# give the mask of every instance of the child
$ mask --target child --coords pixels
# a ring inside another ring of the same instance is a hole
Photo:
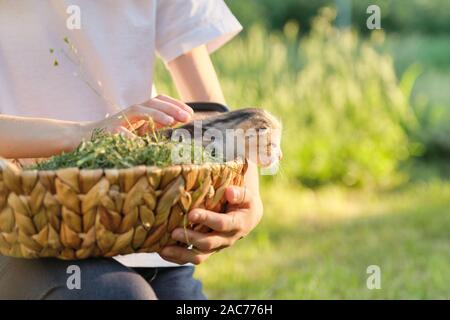
[[[114,131],[127,131],[123,113],[134,122],[151,116],[160,126],[190,121],[194,111],[182,102],[167,96],[152,96],[153,70],[156,53],[164,60],[183,101],[207,101],[224,103],[224,98],[209,55],[241,30],[241,26],[221,0],[174,0],[166,1],[146,0],[126,1],[116,0],[104,1],[72,0],[71,5],[79,9],[79,29],[68,29],[67,5],[64,0],[42,1],[26,1],[2,0],[0,7],[0,156],[8,158],[44,157],[72,149],[84,138],[89,137],[93,129],[99,127]],[[256,168],[251,164],[246,175],[246,184],[244,188],[231,187],[226,190],[226,198],[232,204],[226,215],[198,209],[188,214],[189,221],[204,224],[214,230],[209,233],[189,231],[189,238],[197,250],[189,250],[180,246],[167,247],[159,254],[134,254],[108,259],[92,259],[68,262],[54,259],[28,260],[0,257],[0,298],[65,299],[204,299],[200,283],[193,278],[193,264],[201,263],[217,250],[229,246],[252,230],[262,217],[262,205],[259,196]],[[66,285],[69,265],[80,266],[82,277],[81,290],[69,290]],[[176,229],[171,236],[176,240],[185,241],[183,229]]]

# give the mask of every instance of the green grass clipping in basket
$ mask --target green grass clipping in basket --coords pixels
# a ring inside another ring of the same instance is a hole
[[[64,168],[77,167],[81,169],[128,168],[140,165],[165,167],[175,164],[214,162],[217,160],[209,155],[201,145],[197,145],[193,143],[189,144],[191,156],[183,158],[188,160],[184,163],[172,163],[174,148],[184,142],[177,142],[161,136],[156,133],[150,133],[143,136],[127,137],[122,134],[117,133],[115,134],[109,133],[102,129],[96,129],[89,140],[83,140],[73,152],[65,152],[33,165],[24,169],[51,170],[55,170]]]

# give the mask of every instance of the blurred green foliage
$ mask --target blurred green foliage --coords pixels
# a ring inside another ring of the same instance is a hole
[[[393,56],[396,69],[398,74],[404,74],[409,69],[415,69],[419,71],[414,86],[411,98],[411,103],[418,119],[419,127],[416,131],[412,133],[412,138],[421,142],[425,148],[422,156],[427,160],[431,158],[444,160],[450,158],[450,78],[450,36],[440,35],[436,36],[424,35],[415,35],[403,36],[396,34],[388,36],[387,40],[380,49],[385,53]]]
[[[378,5],[381,10],[381,22],[383,30],[387,36],[387,41],[375,46],[378,51],[393,57],[396,73],[400,78],[411,65],[419,65],[422,71],[416,75],[417,79],[412,89],[411,103],[418,120],[418,125],[413,132],[409,132],[410,138],[421,143],[425,148],[423,154],[426,158],[450,158],[450,111],[448,107],[450,103],[450,78],[449,74],[450,66],[450,1],[444,0],[429,1],[425,0],[322,0],[315,1],[297,0],[272,1],[268,0],[249,0],[245,1],[227,0],[233,11],[242,22],[244,26],[261,25],[270,30],[281,30],[295,22],[300,26],[300,34],[310,30],[313,18],[317,15],[321,7],[325,5],[341,8],[349,5],[351,9],[351,20],[352,28],[367,36],[373,33],[366,28],[367,7],[372,4]],[[294,61],[290,59],[289,63],[296,69],[301,65],[301,61]]]
[[[282,33],[267,33],[262,27],[254,26],[243,37],[236,39],[212,56],[230,106],[237,107],[256,105],[268,109],[281,118],[284,126],[283,139],[284,158],[279,178],[299,181],[308,186],[315,186],[330,182],[348,185],[372,185],[381,186],[390,185],[399,181],[397,169],[401,161],[406,160],[417,147],[410,143],[407,133],[416,127],[416,121],[408,102],[408,93],[401,89],[390,57],[377,52],[373,47],[383,41],[383,33],[376,34],[372,39],[362,40],[354,31],[335,29],[331,24],[335,15],[331,9],[323,9],[318,17],[314,20],[312,32],[298,43],[298,26],[293,22],[286,24]],[[169,77],[158,68],[157,85],[160,91],[174,94]]]
[[[325,182],[340,182],[347,185],[364,184],[386,185],[393,182],[399,162],[408,158],[411,150],[406,132],[408,128],[414,129],[415,119],[408,103],[408,97],[399,87],[391,59],[376,52],[370,42],[360,40],[356,34],[348,30],[340,31],[330,26],[333,15],[332,11],[326,9],[313,21],[311,34],[300,42],[300,47],[305,63],[303,69],[292,81],[291,87],[286,80],[286,86],[277,90],[292,99],[289,114],[297,117],[287,116],[286,123],[293,132],[291,136],[287,133],[285,148],[287,155],[297,160],[290,167],[291,173],[307,184],[321,184]]]
[[[286,22],[292,20],[297,21],[300,25],[302,30],[308,31],[312,20],[322,6],[350,5],[353,26],[363,32],[369,31],[366,27],[366,20],[368,16],[366,10],[368,6],[374,4],[379,6],[381,10],[382,28],[389,32],[415,33],[416,32],[433,34],[440,33],[450,33],[450,1],[446,0],[356,0],[313,0],[285,0],[281,1],[265,0],[227,0],[227,3],[243,24],[247,26],[258,22],[271,29],[282,29]]]

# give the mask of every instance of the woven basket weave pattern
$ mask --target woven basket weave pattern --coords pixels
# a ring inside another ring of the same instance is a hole
[[[239,161],[222,164],[180,165],[164,168],[140,166],[127,169],[113,169],[81,170],[73,168],[50,171],[22,170],[10,162],[0,158],[0,253],[4,255],[29,258],[46,257],[56,257],[62,259],[80,259],[103,256],[108,257],[136,252],[157,252],[166,245],[175,243],[170,234],[177,227],[195,227],[187,223],[186,213],[193,208],[200,207],[215,211],[221,211],[225,205],[223,195],[226,187],[230,185],[242,185],[247,165]]]

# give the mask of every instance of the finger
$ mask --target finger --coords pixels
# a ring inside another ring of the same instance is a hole
[[[155,98],[157,99],[174,104],[186,111],[192,115],[194,114],[194,110],[188,105],[178,100],[168,96],[164,95],[159,95]]]
[[[129,124],[127,129],[133,132],[138,134],[138,131],[149,122],[144,120],[140,120],[138,121],[134,121],[131,125]]]
[[[231,186],[226,188],[225,193],[225,197],[228,202],[232,204],[247,204],[251,202],[252,198],[252,196],[248,189],[244,187]]]
[[[144,106],[158,110],[172,117],[176,120],[180,122],[188,122],[191,118],[191,114],[186,111],[178,106],[172,103],[157,99],[152,99],[144,104]]]
[[[151,132],[151,131],[148,121],[143,124],[143,125],[138,128],[137,133],[140,136],[142,136],[149,132]]]
[[[231,236],[229,237],[223,234],[219,235],[220,234],[208,233],[203,233],[187,229],[186,231],[182,228],[177,228],[172,233],[172,237],[173,239],[189,245],[193,244],[193,246],[201,251],[211,251],[219,249],[230,246],[232,242]]]
[[[134,105],[124,111],[125,115],[128,119],[122,119],[127,123],[131,120],[148,120],[149,117],[155,122],[168,126],[173,124],[175,121],[173,117],[162,111],[144,106],[140,105]]]
[[[193,210],[189,213],[188,217],[191,222],[205,225],[210,228],[218,232],[228,232],[239,231],[243,223],[241,215],[238,214],[238,212],[234,212],[223,214],[198,208]]]
[[[131,132],[131,131],[126,128],[122,126],[121,126],[117,128],[116,132],[122,134],[126,137],[129,138],[133,138],[137,136]]]
[[[206,260],[209,256],[213,254],[213,252],[201,253],[197,251],[191,250],[178,246],[167,246],[160,252],[160,256],[164,259],[178,264],[182,264],[191,263],[197,265],[201,263]]]

